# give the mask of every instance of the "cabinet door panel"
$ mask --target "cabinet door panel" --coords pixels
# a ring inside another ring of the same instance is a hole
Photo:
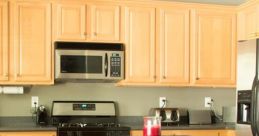
[[[8,59],[8,54],[9,56],[8,49],[8,16],[8,3],[6,2],[0,2],[0,81],[4,81],[8,80],[8,64],[9,66]]]
[[[238,40],[242,41],[243,40],[253,39],[257,37],[259,37],[259,24],[258,26],[259,19],[258,14],[259,16],[259,5],[258,3],[256,4],[252,4],[249,6],[239,11],[238,11],[237,15],[237,19],[238,27],[237,26],[238,32]]]
[[[126,48],[126,82],[148,83],[155,82],[155,26],[155,8],[143,7],[126,7],[125,12],[125,22],[126,30],[125,28]]]
[[[236,47],[235,32],[236,31],[235,24],[235,15],[231,13],[227,13],[214,11],[207,11],[197,11],[195,17],[195,23],[196,32],[194,36],[196,41],[194,50],[195,54],[195,84],[212,85],[210,86],[217,85],[221,86],[224,85],[230,85],[230,86],[235,84],[235,60],[236,50],[235,45]]]
[[[257,17],[257,8],[255,7],[251,9],[250,9],[245,12],[245,19],[246,21],[245,26],[246,30],[245,32],[248,37],[248,38],[255,37],[256,37],[256,33],[257,23],[256,19]]]
[[[174,132],[173,130],[173,135],[186,136],[220,136],[220,132],[216,130],[184,130],[182,131],[176,131]]]
[[[189,26],[189,10],[177,9],[161,9],[159,12],[159,37],[159,47],[160,69],[159,73],[160,77],[160,83],[181,84],[188,84],[189,82]]]
[[[56,17],[57,21],[56,22],[57,27],[56,38],[59,40],[85,40],[86,38],[86,6],[83,4],[65,3],[67,4],[58,4],[56,7]]]
[[[91,36],[91,40],[108,41],[119,41],[120,39],[120,32],[119,34],[120,28],[120,8],[119,6],[107,5],[90,5],[90,10],[91,8],[90,14],[91,12],[90,18],[89,20],[91,21],[90,28],[89,28],[91,32],[90,34]]]
[[[51,4],[45,2],[39,3],[27,2],[29,3],[23,2],[19,2],[14,4],[14,52],[14,56],[15,80],[19,82],[42,82],[51,81],[51,58],[52,54],[51,45]]]

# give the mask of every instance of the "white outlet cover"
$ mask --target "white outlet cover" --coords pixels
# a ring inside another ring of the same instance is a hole
[[[205,99],[204,103],[205,101],[204,106],[207,108],[211,107],[211,105],[207,103],[211,103],[212,102],[212,98],[210,97],[205,97]]]
[[[35,107],[34,101],[35,103],[36,101],[36,107],[38,107],[39,103],[39,97],[37,96],[32,96],[31,99],[31,107]]]

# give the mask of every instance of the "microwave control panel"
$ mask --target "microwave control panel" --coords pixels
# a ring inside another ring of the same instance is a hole
[[[121,75],[121,56],[120,58],[119,54],[114,53],[110,58],[110,64],[111,62],[110,67],[110,76],[113,77],[120,77]]]

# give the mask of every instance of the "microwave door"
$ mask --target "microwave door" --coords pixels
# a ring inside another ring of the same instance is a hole
[[[84,50],[58,50],[56,53],[56,57],[57,62],[56,66],[60,66],[58,67],[56,72],[57,74],[56,78],[75,79],[102,79],[108,74],[106,74],[108,70],[104,69],[109,65],[105,63],[107,58],[104,52],[100,51]]]

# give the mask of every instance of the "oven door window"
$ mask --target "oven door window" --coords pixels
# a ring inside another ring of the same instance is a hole
[[[87,56],[69,55],[62,55],[61,58],[61,73],[79,73],[96,74],[102,74],[103,72],[103,57],[101,56]]]

